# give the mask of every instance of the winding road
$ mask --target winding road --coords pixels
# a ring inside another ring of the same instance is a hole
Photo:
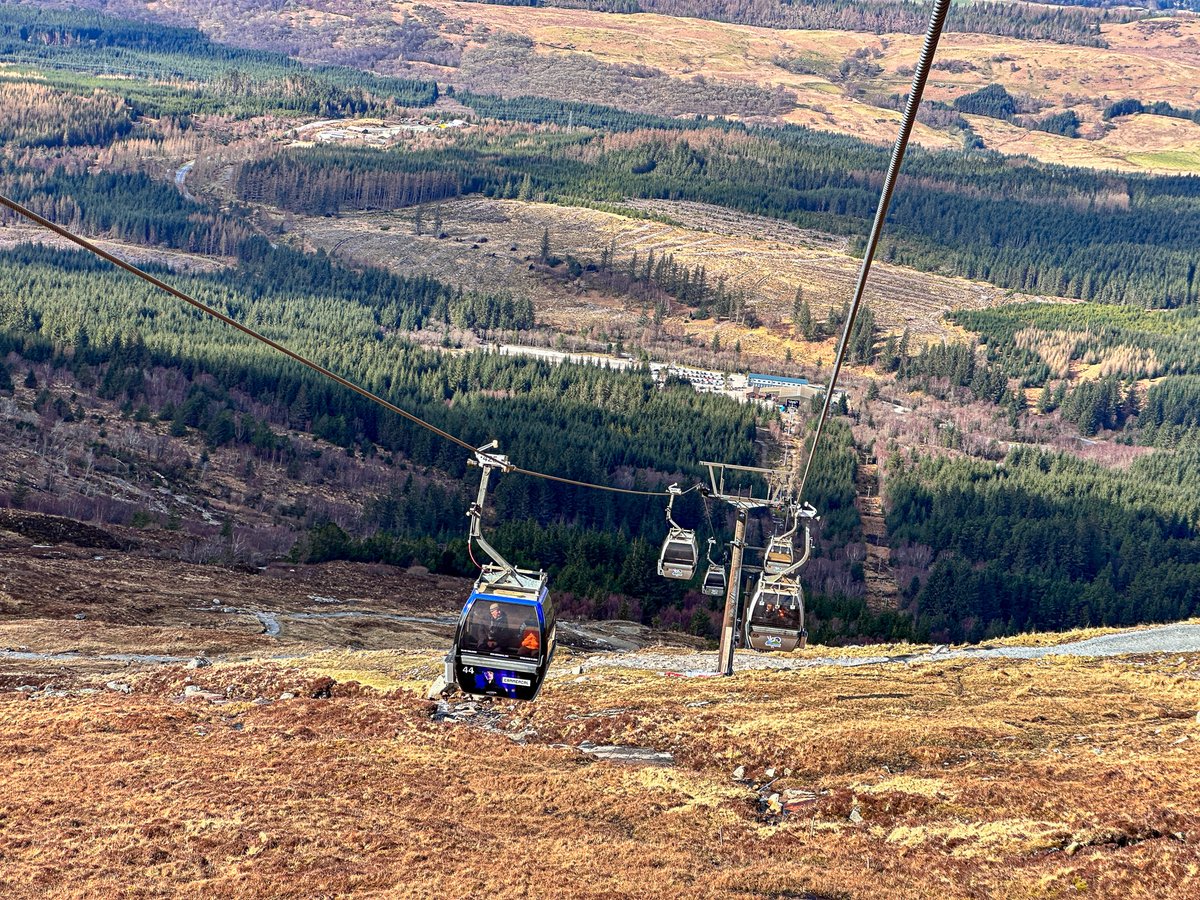
[[[195,197],[189,192],[186,186],[186,178],[194,166],[196,161],[193,160],[186,163],[176,171],[174,179],[176,185],[186,200],[195,201]]]

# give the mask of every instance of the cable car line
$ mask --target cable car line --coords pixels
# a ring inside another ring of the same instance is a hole
[[[469,443],[349,380],[195,298],[153,275],[105,250],[93,242],[49,220],[5,196],[0,193],[0,204],[46,229],[186,303],[203,313],[226,324],[344,387],[469,452],[473,458],[480,452]],[[506,464],[505,470],[529,476],[589,489],[644,496],[667,496],[669,492],[631,489],[593,483],[566,478]],[[687,491],[696,490],[700,485],[695,485]]]
[[[663,491],[651,491],[623,488],[606,485],[600,485],[534,471],[514,466],[510,471],[517,473],[552,481],[587,488],[598,489],[616,493],[646,496],[665,496],[669,492]],[[701,488],[700,484],[696,484],[681,493],[687,493]]]
[[[797,487],[794,469],[787,479],[788,457],[775,470],[700,461],[709,468],[710,487],[698,482],[685,490],[673,483],[664,491],[648,491],[592,483],[518,467],[496,451],[496,440],[478,448],[298,353],[0,194],[1,205],[370,401],[439,436],[469,453],[468,463],[482,469],[477,498],[469,509],[468,554],[480,572],[460,615],[452,646],[445,659],[444,685],[477,695],[533,701],[540,691],[556,649],[556,605],[548,587],[548,573],[511,565],[483,535],[484,514],[492,473],[516,473],[578,487],[631,495],[669,497],[665,512],[668,528],[656,569],[661,577],[691,581],[702,562],[695,529],[681,527],[672,516],[675,499],[694,490],[702,490],[710,535],[715,532],[707,501],[719,499],[734,506],[738,513],[729,570],[711,558],[715,537],[708,537],[702,594],[727,597],[718,653],[718,673],[731,676],[742,578],[747,513],[766,508],[785,511],[764,548],[763,562],[740,628],[746,646],[761,651],[802,649],[807,643],[804,594],[798,575],[813,551],[812,525],[820,517],[803,498],[864,294],[867,280],[951,0],[936,0],[890,161],[805,466]],[[756,498],[752,487],[725,493],[725,470],[766,475],[767,494]],[[803,552],[798,558],[793,538],[803,521]],[[475,543],[491,560],[481,565],[473,553]]]
[[[802,499],[824,426],[829,414],[833,393],[849,343],[849,338],[863,298],[866,283],[879,240],[923,92],[950,5],[952,0],[935,0],[925,40],[904,111],[900,132],[895,142],[852,300],[839,342],[833,366],[797,496]]]
[[[461,612],[452,647],[445,658],[444,684],[471,694],[533,701],[538,695],[556,650],[556,606],[548,590],[548,576],[544,570],[521,569],[509,563],[483,536],[484,511],[493,470],[504,472],[514,469],[507,457],[493,452],[498,444],[494,440],[475,450],[470,463],[482,469],[477,498],[469,509],[468,550],[476,542],[493,562],[484,565]]]

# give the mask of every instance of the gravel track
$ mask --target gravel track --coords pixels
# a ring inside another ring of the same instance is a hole
[[[896,664],[913,664],[958,659],[1038,659],[1050,657],[1096,658],[1140,654],[1179,654],[1200,652],[1200,624],[1185,623],[1117,633],[1053,646],[1031,647],[968,647],[957,649],[936,648],[926,653],[856,657],[807,657],[800,655],[768,654],[737,651],[734,662],[734,670],[795,670],[826,666],[853,667]],[[559,623],[565,632],[560,637],[565,645],[591,649],[618,650],[588,657],[583,668],[626,668],[660,671],[689,676],[713,675],[716,655],[712,652],[673,652],[633,650],[637,643],[619,634],[600,633],[567,623]],[[87,654],[75,652],[45,653],[0,647],[0,660],[75,662],[90,660],[138,664],[169,664],[185,662],[193,657],[146,654]],[[378,613],[340,611],[324,613],[295,613],[282,615],[295,619],[327,619],[361,617],[452,626],[454,617],[425,617]],[[229,610],[257,616],[268,635],[280,635],[280,624],[276,614],[233,608]]]
[[[805,657],[800,655],[760,654],[740,650],[735,655],[734,670],[785,670],[829,666],[853,667],[895,664],[911,664],[956,659],[1037,659],[1060,656],[1090,658],[1149,653],[1171,654],[1200,652],[1200,624],[1175,624],[1141,630],[1117,633],[1053,646],[1035,647],[970,647],[954,650],[937,648],[927,653],[860,657]],[[588,659],[586,668],[612,667],[646,669],[689,675],[712,674],[715,664],[715,653],[684,653],[640,652],[613,656],[595,656]]]

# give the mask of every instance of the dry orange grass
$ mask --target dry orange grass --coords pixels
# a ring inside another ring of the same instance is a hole
[[[308,1],[264,13],[272,30],[284,26],[299,40],[327,44],[335,28],[334,46],[380,47],[383,68],[406,67],[389,43],[389,26],[416,12],[418,18],[431,22],[430,7],[444,17],[439,27],[444,39],[461,48],[480,46],[496,30],[528,36],[542,55],[586,54],[606,64],[651,66],[681,80],[696,77],[782,88],[794,94],[798,105],[785,120],[889,145],[894,139],[900,114],[856,99],[853,87],[883,96],[907,92],[922,38],[915,35],[773,29],[647,14],[617,15],[587,10],[463,3],[452,0],[374,4],[348,0],[333,14]],[[1200,108],[1200,19],[1184,16],[1103,27],[1108,48],[1079,47],[989,35],[950,33],[941,38],[938,60],[960,62],[957,71],[936,70],[927,90],[928,99],[948,101],[993,82],[1048,104],[1047,111],[1073,107],[1084,123],[1083,133],[1099,138],[1102,109],[1122,96],[1170,103],[1187,108]],[[1004,128],[1004,123],[985,121],[975,123],[988,145],[1009,153],[1027,153],[1042,160],[1101,168],[1177,172],[1200,171],[1200,143],[1188,123],[1122,122],[1100,140],[1069,140]],[[796,74],[774,63],[776,57],[807,59],[817,70],[834,74],[842,61],[865,47],[882,70],[875,78],[844,83],[818,75]],[[180,0],[159,0],[156,10],[199,22],[218,39],[227,40],[247,24],[244,15],[197,10]],[[912,139],[931,148],[960,146],[957,135],[918,124]],[[417,63],[417,73],[453,81],[456,70]]]
[[[789,349],[796,360],[832,359],[832,341],[811,343],[795,339],[789,322],[796,289],[800,285],[818,323],[824,320],[830,307],[839,308],[851,295],[861,262],[850,255],[844,239],[797,228],[784,223],[702,204],[665,201],[631,201],[629,205],[669,219],[671,224],[588,209],[468,197],[441,205],[447,239],[413,235],[412,214],[344,214],[336,219],[290,216],[285,220],[293,239],[307,247],[328,249],[362,262],[385,263],[407,272],[420,272],[448,278],[467,287],[485,290],[506,289],[532,298],[540,321],[562,331],[623,325],[626,334],[637,334],[641,303],[548,277],[529,267],[544,228],[549,232],[554,253],[597,261],[610,240],[616,243],[617,269],[622,270],[634,250],[644,262],[648,253],[673,255],[682,266],[705,265],[709,284],[723,276],[730,290],[743,290],[763,321],[787,323],[781,328],[750,330],[728,323],[682,321],[681,327],[709,342],[715,330],[726,348],[741,340],[744,352],[781,358]],[[878,262],[866,297],[883,328],[899,332],[907,327],[917,343],[953,334],[943,318],[947,311],[1031,299],[982,282],[930,274]],[[428,224],[435,213],[427,207],[423,217]]]
[[[134,679],[135,693],[36,699],[0,693],[0,880],[8,897],[158,896],[619,897],[1059,897],[1085,889],[1090,897],[1183,897],[1198,888],[1195,664],[1061,663],[960,663],[851,671],[832,669],[687,680],[612,669],[551,683],[534,706],[495,705],[497,732],[431,721],[429,705],[404,692],[381,694],[342,683],[324,700],[320,666],[238,666],[193,673],[196,682],[234,696],[226,705],[179,699],[185,674],[161,671]],[[585,740],[649,746],[676,754],[674,769],[639,768],[594,761],[569,747]],[[759,791],[729,778],[739,764],[755,784],[777,770],[771,791],[806,791],[783,819],[761,808]],[[256,693],[275,698],[286,689],[298,698],[257,706],[244,701]],[[421,663],[420,657],[393,657],[397,668]],[[505,735],[536,729],[523,745]]]
[[[1127,171],[1140,171],[1161,174],[1190,173],[1200,171],[1200,125],[1187,120],[1151,115],[1121,117],[1110,124],[1110,130],[1097,140],[1080,140],[1025,129],[1009,123],[980,116],[967,117],[988,148],[1009,154],[1025,154],[1045,161],[1067,165]],[[1131,93],[1141,96],[1141,92],[1131,88]]]
[[[858,49],[870,49],[884,72],[867,83],[878,94],[905,93],[920,49],[920,36],[773,29],[653,15],[615,15],[574,9],[489,6],[476,8],[445,0],[430,4],[468,27],[494,28],[530,36],[540,53],[584,53],[608,64],[647,64],[682,79],[696,76],[785,88],[797,95],[798,107],[784,117],[787,121],[887,144],[894,140],[900,114],[855,100],[843,85],[817,75],[794,74],[772,62],[776,57],[808,59],[832,71]],[[1183,18],[1105,26],[1108,49],[1051,44],[989,35],[949,33],[940,40],[939,60],[965,62],[963,72],[935,71],[927,92],[930,99],[948,101],[991,83],[999,83],[1015,94],[1033,96],[1053,109],[1074,108],[1084,122],[1085,135],[1100,127],[1103,108],[1120,97],[1162,100],[1187,108],[1200,107],[1200,20]],[[988,146],[1012,154],[1027,154],[1046,161],[1098,168],[1171,172],[1200,171],[1200,125],[1157,117],[1138,117],[1117,123],[1101,140],[1073,140],[1025,130],[994,120],[970,117]],[[919,124],[912,139],[931,148],[959,146],[956,137]]]

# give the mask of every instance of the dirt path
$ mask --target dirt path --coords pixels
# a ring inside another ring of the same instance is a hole
[[[878,465],[863,458],[858,461],[856,473],[856,503],[862,523],[866,555],[864,563],[864,573],[866,585],[866,601],[871,610],[896,609],[899,604],[899,590],[891,565],[891,552],[880,492]]]

